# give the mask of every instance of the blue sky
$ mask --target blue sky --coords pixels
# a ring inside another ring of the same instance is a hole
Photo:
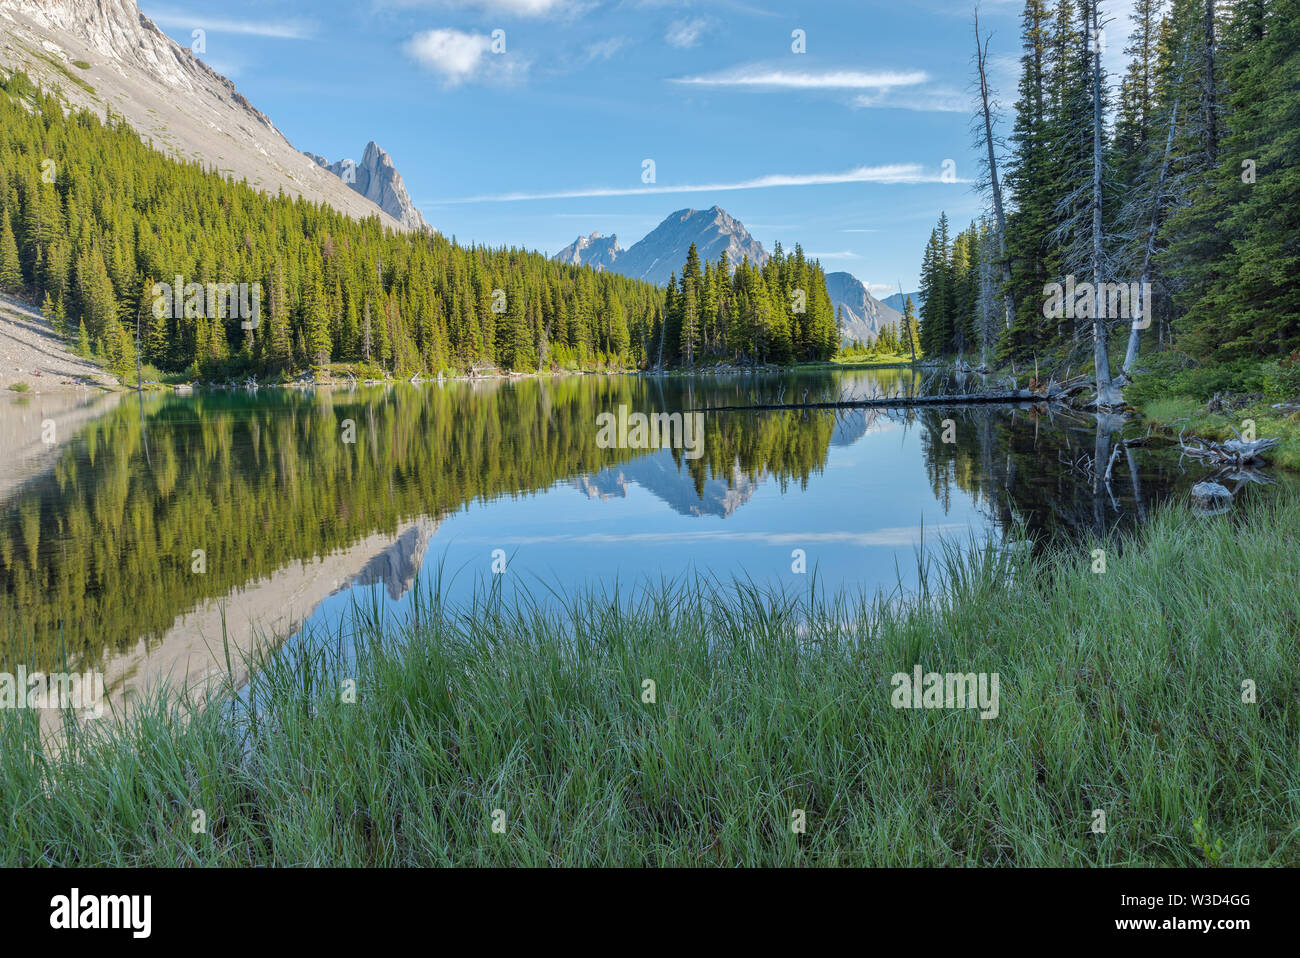
[[[177,41],[190,46],[195,28],[205,30],[206,62],[229,77],[300,148],[334,158],[357,157],[372,138],[392,155],[417,206],[438,230],[459,240],[556,252],[581,233],[616,233],[628,247],[674,210],[721,205],[767,246],[799,242],[829,270],[849,270],[881,296],[916,285],[921,250],[941,209],[962,226],[981,208],[969,182],[978,172],[970,125],[971,4],[962,0],[837,0],[804,4],[785,0],[387,0],[140,0],[140,7]],[[1020,2],[983,0],[980,25],[993,32],[994,81],[1006,103],[1014,101]],[[654,182],[646,183],[645,160],[654,160]],[[1129,27],[1123,19],[1112,28],[1121,39]],[[794,52],[802,30],[805,52]]]

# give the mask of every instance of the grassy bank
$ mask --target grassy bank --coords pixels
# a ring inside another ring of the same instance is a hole
[[[834,367],[908,366],[912,364],[913,359],[909,353],[880,353],[864,350],[845,350],[839,353],[826,365]]]
[[[779,596],[740,586],[681,581],[637,596],[573,598],[567,621],[539,606],[512,612],[489,596],[476,609],[443,609],[428,592],[404,627],[381,627],[360,608],[344,634],[270,656],[250,688],[258,711],[218,704],[181,721],[182,703],[157,700],[139,707],[120,728],[103,722],[56,755],[40,751],[33,712],[0,716],[0,864],[251,864],[1092,865],[1300,865],[1300,682],[1294,665],[1300,626],[1300,495],[1276,490],[1236,514],[1203,520],[1171,507],[1095,574],[1089,545],[1018,567],[1010,553],[976,549],[937,560],[929,578],[953,583],[910,610],[887,598]],[[892,708],[890,677],[918,665],[927,671],[999,673],[999,715],[983,720],[973,711]],[[356,703],[340,700],[348,678],[356,678]],[[1244,680],[1256,683],[1258,702],[1243,703]],[[790,827],[796,808],[807,814],[804,834]],[[349,631],[358,642],[355,662],[343,653]],[[1106,832],[1093,833],[1094,810],[1105,811]],[[206,831],[193,831],[195,809],[204,810]],[[646,679],[656,682],[654,702],[643,701]]]
[[[1233,438],[1247,428],[1246,421],[1252,421],[1258,438],[1280,438],[1280,445],[1265,455],[1270,463],[1300,471],[1300,410],[1276,410],[1269,401],[1248,398],[1228,403],[1226,408],[1210,409],[1205,402],[1185,395],[1148,399],[1138,407],[1145,418],[1175,436],[1184,429],[1189,436],[1199,436],[1220,441]]]
[[[1168,349],[1141,359],[1133,384],[1125,390],[1125,396],[1150,422],[1174,435],[1183,430],[1188,434],[1223,441],[1247,430],[1251,421],[1258,438],[1280,438],[1280,445],[1266,456],[1271,463],[1300,470],[1300,355],[1268,360],[1244,360],[1202,365],[1178,350]]]

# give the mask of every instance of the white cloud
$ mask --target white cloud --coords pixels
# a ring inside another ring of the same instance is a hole
[[[423,66],[441,75],[450,86],[474,80],[508,80],[527,70],[527,64],[508,58],[507,54],[492,54],[492,37],[486,34],[473,34],[446,28],[423,31],[411,38],[405,45],[406,53]]]
[[[315,25],[299,20],[273,21],[259,21],[240,19],[227,19],[194,13],[167,9],[155,13],[149,16],[159,26],[188,32],[199,28],[210,32],[246,35],[285,39],[308,39],[315,33]]]
[[[702,35],[709,27],[708,21],[702,18],[691,18],[674,21],[669,27],[665,37],[666,42],[675,47],[682,48],[688,48],[697,45]]]
[[[627,45],[627,37],[617,36],[589,44],[585,51],[587,61],[602,60],[610,60],[616,53]]]
[[[934,183],[941,182],[941,171],[926,171],[918,164],[900,163],[867,167],[858,167],[844,172],[803,174],[773,174],[735,182],[677,186],[659,185],[636,187],[599,187],[539,193],[513,193],[475,196],[437,201],[446,204],[543,200],[731,191],[755,189],[860,183],[901,184]]]
[[[943,89],[929,90],[883,90],[875,94],[865,94],[856,96],[853,101],[853,106],[859,108],[890,108],[924,112],[969,113],[973,111],[973,104],[971,95]]]
[[[208,67],[217,73],[229,79],[233,80],[238,78],[242,72],[243,67],[241,63],[237,61],[222,61],[203,58]]]
[[[712,74],[674,78],[672,82],[685,85],[726,87],[751,87],[793,89],[868,89],[879,90],[902,86],[912,86],[925,82],[929,77],[922,71],[890,71],[868,72],[849,70],[801,71],[758,66],[741,68]]]
[[[851,251],[846,250],[835,252],[811,252],[807,254],[810,258],[822,260],[838,260],[857,259],[862,257]]]

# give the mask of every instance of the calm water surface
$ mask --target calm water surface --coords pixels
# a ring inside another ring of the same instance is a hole
[[[1136,523],[1160,500],[1204,477],[1204,470],[1180,470],[1175,454],[1147,447],[1117,460],[1112,487],[1100,495],[1074,464],[1096,452],[1093,420],[1019,408],[705,412],[703,455],[691,460],[680,450],[604,449],[597,442],[597,415],[619,409],[680,413],[725,404],[896,395],[919,387],[909,371],[845,370],[691,380],[598,376],[311,391],[215,392],[123,398],[0,493],[0,668],[98,665],[119,690],[194,670],[221,657],[222,625],[236,648],[249,648],[263,631],[282,635],[335,624],[354,599],[403,612],[418,574],[424,584],[440,569],[451,599],[463,599],[493,578],[493,562],[506,561],[505,583],[563,590],[598,584],[625,586],[695,573],[805,589],[812,573],[829,589],[911,586],[922,541],[1003,536],[1023,522],[1034,536],[1072,535]],[[36,421],[29,410],[11,401],[0,406],[0,426]],[[791,571],[800,549],[809,574]]]

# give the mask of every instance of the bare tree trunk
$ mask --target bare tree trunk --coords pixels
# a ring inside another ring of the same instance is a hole
[[[1111,381],[1102,293],[1103,271],[1102,160],[1103,110],[1101,91],[1101,55],[1099,37],[1098,8],[1099,0],[1089,0],[1088,11],[1090,21],[1093,68],[1093,165],[1091,269],[1093,288],[1092,328],[1094,340],[1094,359],[1098,407],[1116,406],[1117,401]]]
[[[1215,32],[1214,28],[1215,0],[1205,0],[1204,21],[1204,106],[1206,117],[1206,149],[1209,166],[1213,167],[1217,161],[1218,147],[1217,108],[1215,88]]]
[[[1123,365],[1123,372],[1131,377],[1139,351],[1140,321],[1145,321],[1146,326],[1150,327],[1153,317],[1151,304],[1145,292],[1150,279],[1150,266],[1154,251],[1162,194],[1169,170],[1172,146],[1176,131],[1179,103],[1176,99],[1171,110],[1170,122],[1162,164],[1155,189],[1152,204],[1152,214],[1147,235],[1140,281],[1140,288],[1143,292],[1140,316],[1136,316],[1131,327],[1128,345]]]
[[[1001,263],[1005,301],[1005,328],[1010,329],[1014,316],[1014,301],[1010,290],[1011,276],[1006,256],[1005,243],[1006,223],[994,149],[988,85],[985,66],[987,58],[987,41],[981,40],[978,23],[978,9],[975,15],[975,29],[977,41],[977,59],[991,188],[997,228],[999,259]]]

